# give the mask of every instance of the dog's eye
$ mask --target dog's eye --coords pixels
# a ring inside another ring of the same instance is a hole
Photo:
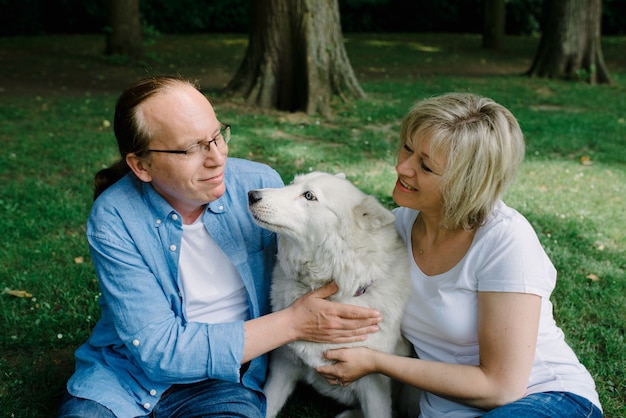
[[[310,191],[305,191],[307,192],[303,193],[303,197],[307,200],[312,201],[316,201],[317,199],[315,195]]]

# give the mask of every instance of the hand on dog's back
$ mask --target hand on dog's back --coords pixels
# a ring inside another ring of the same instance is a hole
[[[340,344],[367,340],[367,334],[379,331],[379,323],[383,320],[379,310],[334,302],[325,299],[338,291],[337,283],[331,282],[306,294],[295,301],[289,309],[293,309],[293,318],[301,318],[303,322],[293,325],[298,335],[297,340]]]

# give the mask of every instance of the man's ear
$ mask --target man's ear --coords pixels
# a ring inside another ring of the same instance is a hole
[[[126,157],[126,163],[138,178],[144,182],[152,182],[152,177],[148,170],[145,168],[150,166],[146,162],[146,161],[139,158],[133,153],[129,153]]]

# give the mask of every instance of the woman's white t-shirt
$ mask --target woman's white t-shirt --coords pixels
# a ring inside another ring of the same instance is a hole
[[[601,408],[593,379],[565,341],[563,333],[553,320],[552,305],[549,299],[556,282],[556,270],[546,254],[529,222],[515,210],[499,202],[485,225],[477,230],[470,248],[460,262],[447,272],[433,276],[425,275],[414,261],[411,244],[411,229],[419,212],[408,208],[395,208],[396,226],[407,246],[411,262],[410,271],[412,290],[403,320],[403,333],[410,340],[421,359],[455,364],[479,365],[478,324],[478,291],[529,293],[541,296],[542,300],[537,346],[526,394],[553,391],[570,392],[586,398]],[[420,404],[421,417],[474,417],[482,415],[485,411],[460,404],[424,391]]]

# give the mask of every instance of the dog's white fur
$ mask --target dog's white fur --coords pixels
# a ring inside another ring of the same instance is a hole
[[[392,416],[391,380],[380,374],[368,375],[348,386],[331,385],[313,369],[328,362],[322,356],[326,350],[339,347],[364,345],[382,351],[408,355],[409,348],[400,331],[402,314],[409,291],[408,253],[394,226],[394,215],[371,196],[366,195],[341,175],[314,172],[296,177],[292,184],[279,189],[262,189],[249,192],[250,212],[260,226],[278,233],[278,261],[273,274],[271,293],[272,310],[285,309],[302,295],[333,280],[337,283],[339,291],[328,299],[338,302],[375,308],[381,312],[383,321],[378,332],[369,335],[365,342],[338,345],[297,341],[273,351],[270,358],[270,369],[265,391],[268,402],[268,417],[276,417],[299,380],[304,380],[322,394],[333,398],[346,405],[359,406],[365,418],[383,418]],[[348,411],[340,416],[360,415],[359,411]]]

